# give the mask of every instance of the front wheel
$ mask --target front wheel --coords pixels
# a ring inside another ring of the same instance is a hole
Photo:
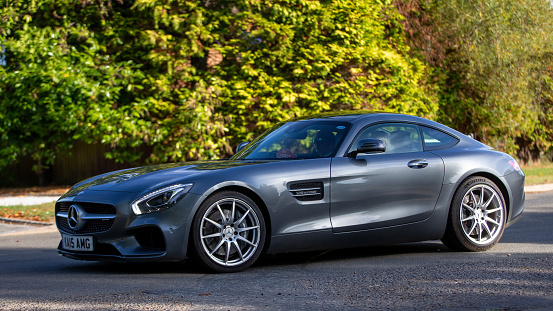
[[[506,217],[506,210],[504,200],[501,192],[495,184],[489,179],[482,177],[471,177],[464,181],[458,189],[452,201],[449,215],[447,228],[442,241],[447,247],[457,250],[466,251],[485,251],[491,248],[498,242],[502,235],[505,227]]]
[[[200,207],[193,221],[192,234],[195,250],[202,263],[210,269],[217,272],[236,272],[247,268],[255,262],[263,250],[266,232],[263,214],[254,202],[246,196],[240,193],[231,191],[225,191],[216,194],[207,199]]]

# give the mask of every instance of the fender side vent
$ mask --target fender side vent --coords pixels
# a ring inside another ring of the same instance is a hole
[[[290,192],[293,197],[300,201],[311,201],[322,200],[324,196],[324,190],[322,182],[309,182],[305,183],[300,183],[292,184],[288,187]]]

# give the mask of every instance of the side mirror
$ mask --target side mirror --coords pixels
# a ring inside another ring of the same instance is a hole
[[[351,157],[355,157],[360,153],[368,153],[385,152],[386,150],[386,145],[384,141],[378,139],[372,138],[367,138],[369,139],[364,139],[360,140],[357,146],[357,150],[350,152],[349,156]]]
[[[241,150],[245,148],[249,143],[250,142],[243,142],[239,144],[236,148],[236,153],[237,153]]]

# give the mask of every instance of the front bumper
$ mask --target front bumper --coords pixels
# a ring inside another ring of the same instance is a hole
[[[130,204],[136,197],[137,193],[101,191],[86,191],[73,197],[62,198],[56,204],[56,215],[60,206],[78,203],[84,206],[97,205],[110,205],[115,207],[115,217],[112,224],[107,230],[100,226],[97,232],[88,228],[83,232],[69,230],[67,226],[62,223],[66,218],[56,217],[56,223],[60,234],[78,236],[92,236],[94,243],[94,251],[77,251],[63,249],[61,240],[58,249],[58,253],[69,258],[81,260],[127,262],[162,261],[181,261],[186,259],[190,228],[194,210],[200,197],[198,194],[189,193],[174,206],[166,210],[142,215],[135,215],[131,210]]]

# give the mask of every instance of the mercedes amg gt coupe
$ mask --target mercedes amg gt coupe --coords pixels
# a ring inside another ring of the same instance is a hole
[[[486,251],[497,243],[506,228],[520,217],[524,206],[524,175],[515,159],[444,125],[418,117],[386,113],[342,114],[323,115],[282,123],[264,133],[251,142],[240,144],[233,158],[216,161],[175,163],[128,169],[100,175],[78,183],[56,202],[56,223],[62,237],[57,252],[72,259],[134,262],[145,261],[182,261],[193,255],[208,268],[218,272],[236,272],[251,266],[262,253],[275,253],[358,247],[373,245],[441,239],[448,248],[463,251]]]

